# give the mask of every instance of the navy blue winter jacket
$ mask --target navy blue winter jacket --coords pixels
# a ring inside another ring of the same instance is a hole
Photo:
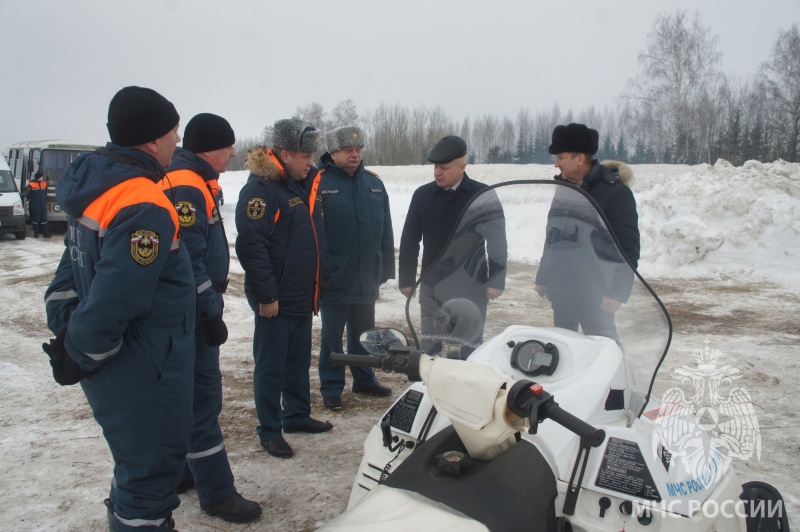
[[[256,148],[248,154],[246,166],[251,172],[246,183],[241,189],[236,210],[237,237],[235,246],[238,258],[245,272],[245,292],[251,308],[257,312],[260,305],[279,301],[279,312],[291,316],[303,316],[317,314],[321,289],[329,277],[322,214],[322,201],[318,196],[319,170],[313,167],[305,179],[292,182],[285,175],[283,166],[270,149]]]
[[[66,347],[70,355],[84,370],[93,371],[119,352],[128,333],[172,320],[193,331],[196,304],[195,287],[189,256],[178,237],[178,219],[174,208],[157,182],[164,176],[163,169],[155,159],[142,151],[109,144],[95,152],[83,154],[67,168],[60,178],[56,194],[68,217],[65,249],[55,275],[45,295],[48,326],[56,335],[67,329]]]
[[[325,304],[370,304],[378,300],[379,286],[395,276],[395,266],[394,241],[388,193],[382,180],[374,173],[365,169],[362,163],[352,177],[334,163],[327,152],[322,158],[323,167],[319,190],[323,202],[327,245],[330,258],[330,286],[325,296]]]
[[[219,174],[207,162],[188,150],[177,148],[173,156],[171,164],[167,169],[168,175],[160,182],[165,193],[176,209],[180,225],[180,235],[188,250],[191,257],[198,298],[198,321],[205,321],[219,314],[222,310],[222,300],[221,291],[224,287],[228,276],[230,259],[228,243],[217,201],[208,182],[219,178]]]

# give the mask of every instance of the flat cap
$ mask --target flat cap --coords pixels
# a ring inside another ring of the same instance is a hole
[[[427,160],[432,163],[437,164],[443,164],[448,163],[458,158],[466,155],[467,151],[466,142],[458,136],[454,135],[450,135],[442,138],[436,143],[427,155]]]

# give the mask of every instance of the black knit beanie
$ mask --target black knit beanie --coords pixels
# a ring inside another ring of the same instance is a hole
[[[154,90],[135,86],[129,86],[118,91],[112,99],[109,106],[107,127],[110,135],[111,142],[120,146],[127,147],[141,145],[155,140],[163,136],[175,127],[179,121],[179,116],[173,104]]]
[[[189,151],[196,153],[207,152],[229,147],[235,145],[235,137],[234,132],[229,123],[225,118],[211,113],[200,113],[192,118],[187,124],[185,130],[183,140],[183,148]]]

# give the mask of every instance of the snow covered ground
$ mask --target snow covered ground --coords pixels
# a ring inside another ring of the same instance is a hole
[[[656,382],[655,396],[674,384],[674,369],[692,364],[692,351],[718,348],[728,364],[742,371],[737,384],[750,392],[760,428],[760,453],[749,460],[733,462],[742,480],[763,479],[782,490],[792,522],[800,509],[800,431],[794,395],[800,387],[800,275],[800,164],[749,162],[738,168],[721,161],[714,165],[685,166],[635,165],[633,188],[638,202],[642,240],[640,271],[664,300],[674,323],[672,347]],[[106,514],[101,502],[107,494],[113,462],[79,387],[62,388],[53,382],[47,360],[39,345],[51,336],[45,325],[43,296],[64,246],[59,238],[44,240],[3,238],[0,242],[0,502],[0,530],[104,530]],[[394,399],[365,399],[345,391],[343,413],[326,413],[316,392],[319,384],[312,359],[313,416],[333,421],[335,430],[322,435],[288,435],[297,457],[282,461],[268,456],[258,444],[252,394],[252,315],[243,297],[241,269],[233,253],[235,201],[247,172],[228,172],[220,178],[228,202],[222,208],[232,252],[231,287],[226,297],[226,318],[231,336],[221,350],[226,402],[221,420],[239,492],[264,504],[264,516],[253,525],[235,526],[202,514],[193,490],[183,496],[175,517],[180,530],[313,530],[344,510],[368,430]],[[390,195],[397,244],[413,189],[433,178],[430,166],[372,167],[383,178]],[[552,166],[478,165],[468,167],[469,176],[488,183],[522,179],[550,179],[556,170]],[[377,305],[377,323],[402,326],[404,302],[394,281],[389,281]],[[405,376],[381,375],[381,381],[392,386],[396,398],[405,386]],[[522,263],[539,257],[510,257]],[[319,319],[315,319],[315,346],[319,335]]]

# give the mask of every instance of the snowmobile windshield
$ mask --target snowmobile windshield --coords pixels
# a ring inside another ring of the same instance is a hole
[[[629,367],[632,386],[630,412],[640,416],[647,402],[657,370],[667,351],[671,336],[671,325],[666,309],[653,291],[629,263],[593,199],[581,189],[560,181],[514,181],[488,187],[475,196],[464,210],[444,250],[433,264],[423,273],[407,303],[406,312],[411,332],[418,346],[430,354],[465,359],[483,342],[513,325],[570,329],[586,335],[610,338],[621,347]]]

